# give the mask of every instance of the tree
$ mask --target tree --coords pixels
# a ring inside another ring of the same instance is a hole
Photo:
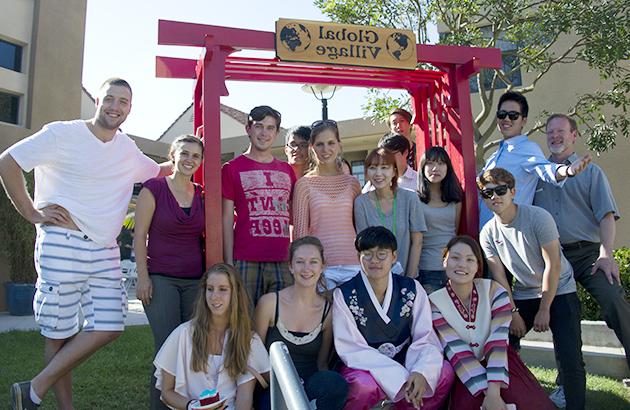
[[[569,111],[586,129],[584,134],[589,149],[601,152],[613,147],[617,136],[623,135],[627,137],[630,125],[627,113],[630,102],[630,2],[626,0],[553,0],[549,1],[535,0],[315,0],[315,5],[332,20],[338,23],[371,25],[413,30],[421,43],[427,43],[429,27],[438,22],[441,26],[440,44],[502,48],[504,63],[503,69],[483,70],[472,80],[471,86],[477,89],[481,110],[474,120],[474,137],[478,162],[482,162],[483,154],[499,142],[489,140],[495,128],[493,105],[498,86],[523,93],[532,93],[539,82],[553,67],[580,62],[584,62],[612,85],[608,90],[598,90],[578,96],[575,104]],[[371,90],[363,110],[382,121],[393,106],[406,103],[391,97],[381,91]],[[521,84],[520,71],[537,73],[529,84]],[[530,132],[543,127],[539,123]],[[610,114],[606,116],[603,112],[604,106]]]

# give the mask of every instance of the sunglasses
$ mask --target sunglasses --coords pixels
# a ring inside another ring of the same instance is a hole
[[[307,149],[308,147],[308,142],[296,143],[293,141],[289,143],[285,146],[292,150],[301,149]]]
[[[495,193],[499,196],[502,196],[506,194],[509,188],[509,186],[504,184],[505,185],[499,185],[493,188],[485,188],[481,190],[480,191],[481,196],[486,199],[491,199]]]
[[[514,111],[510,111],[501,110],[497,111],[496,117],[501,120],[506,119],[504,118],[509,117],[510,120],[514,121],[518,119],[522,114],[520,112]]]
[[[328,119],[324,120],[318,120],[314,122],[311,124],[311,128],[315,128],[323,126],[330,126],[337,127],[337,125],[336,121]]]

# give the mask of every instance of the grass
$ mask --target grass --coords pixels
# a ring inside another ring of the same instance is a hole
[[[135,326],[127,328],[119,339],[98,352],[74,371],[74,390],[75,408],[80,409],[116,409],[147,408],[150,365],[152,359],[153,339],[148,326]],[[12,382],[28,380],[42,367],[43,339],[37,332],[14,331],[0,335],[0,403],[9,404],[9,388]],[[624,410],[630,407],[629,393],[619,381],[600,376],[588,375],[587,382],[587,409],[600,410]],[[545,389],[549,391],[553,389],[556,375],[556,370],[532,368],[533,372]],[[55,409],[56,405],[53,394],[49,392],[41,409]]]

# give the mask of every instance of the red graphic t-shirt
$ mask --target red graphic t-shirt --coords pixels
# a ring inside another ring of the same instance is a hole
[[[286,163],[275,159],[269,163],[261,163],[242,155],[222,165],[222,194],[224,198],[234,201],[236,216],[234,231],[234,241],[233,256],[235,260],[270,262],[284,261],[288,260],[290,212],[289,208],[296,177],[291,167]]]

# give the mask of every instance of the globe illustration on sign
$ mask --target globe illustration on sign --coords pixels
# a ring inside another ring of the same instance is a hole
[[[396,32],[390,35],[387,39],[386,44],[386,48],[389,54],[397,60],[402,61],[407,60],[412,54],[412,47],[415,45],[406,34]]]
[[[303,52],[310,46],[311,40],[311,35],[304,25],[297,23],[290,23],[283,27],[280,33],[280,39],[282,44],[289,50],[293,52]]]

